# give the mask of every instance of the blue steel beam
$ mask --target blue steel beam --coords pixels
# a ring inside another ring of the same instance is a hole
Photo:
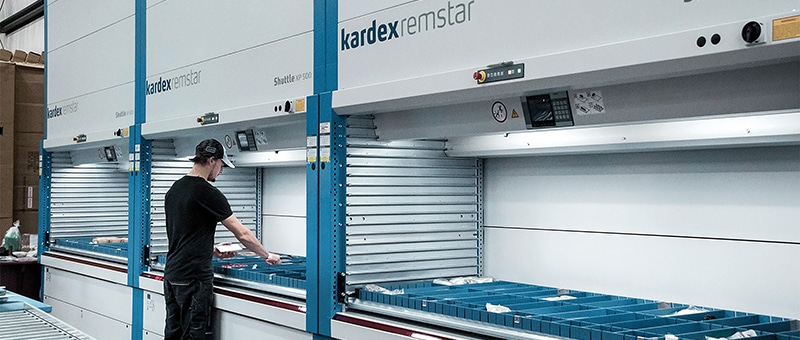
[[[345,244],[346,170],[345,154],[346,150],[346,133],[345,118],[336,114],[332,108],[332,94],[329,92],[320,94],[320,127],[329,130],[329,136],[330,145],[320,144],[320,171],[319,226],[320,310],[320,334],[330,336],[330,322],[334,315],[343,309],[339,299],[344,292],[340,291],[338,285],[341,274],[345,272]],[[326,135],[321,131],[320,136]]]
[[[40,140],[39,189],[38,236],[37,253],[37,260],[41,263],[42,254],[46,251],[46,241],[50,228],[50,210],[51,194],[52,172],[52,154],[46,151],[43,146],[44,142]],[[43,302],[43,288],[45,280],[42,279],[39,289],[39,299]],[[40,276],[44,279],[44,267],[41,267]]]
[[[339,294],[338,287],[339,274],[344,272],[344,203],[345,189],[344,145],[345,129],[344,118],[336,115],[332,109],[332,91],[336,90],[338,85],[337,70],[337,54],[338,2],[334,0],[314,0],[314,98],[308,102],[314,104],[313,110],[309,108],[307,116],[308,156],[307,169],[307,280],[313,284],[307,285],[306,298],[307,309],[306,324],[307,331],[313,334],[315,339],[328,339],[331,335],[331,318],[343,308],[338,301]],[[320,146],[320,136],[325,140],[331,142]]]
[[[130,127],[129,144],[129,154],[134,156],[129,170],[129,206],[128,239],[129,243],[128,262],[128,285],[132,287],[132,299],[131,303],[132,315],[131,339],[143,339],[144,308],[143,292],[139,287],[139,279],[147,266],[147,255],[145,249],[149,244],[150,226],[150,194],[152,145],[150,141],[144,139],[141,134],[141,126],[146,120],[145,82],[146,78],[146,0],[136,0],[135,7],[135,26],[134,115],[134,125]]]
[[[319,96],[309,96],[307,100],[308,109],[306,119],[307,148],[306,159],[306,274],[306,331],[315,334],[319,332],[319,308],[320,304],[319,275],[319,261],[320,257],[319,246],[319,154],[318,146],[319,104]]]
[[[43,148],[44,142],[40,141],[39,184],[39,202],[38,231],[37,258],[41,264],[41,257],[45,250],[45,245],[46,237],[49,232],[50,224],[50,203],[51,191],[52,155]],[[47,138],[47,90],[48,68],[44,68],[44,92],[43,125],[43,139]],[[48,25],[47,6],[45,2],[44,9],[44,30],[47,32]],[[45,280],[42,279],[39,289],[39,296],[41,302],[43,299],[43,288]],[[44,51],[47,51],[48,41],[47,33],[44,35]],[[44,278],[44,269],[42,266],[40,272],[40,277]],[[44,53],[45,66],[48,53]]]

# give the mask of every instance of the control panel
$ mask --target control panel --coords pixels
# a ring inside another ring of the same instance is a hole
[[[77,143],[82,143],[87,141],[87,135],[85,134],[81,134],[74,137],[73,136],[73,141]]]
[[[219,114],[213,112],[209,112],[200,117],[199,117],[195,120],[202,125],[218,123],[219,121]]]
[[[236,135],[237,143],[239,151],[257,151],[257,144],[256,139],[254,133],[252,129],[248,129],[246,130],[236,131]]]
[[[481,84],[499,81],[521,78],[524,78],[524,63],[516,64],[512,62],[505,62],[494,65],[490,65],[485,69],[478,70],[473,73],[473,79],[477,81],[478,84]]]
[[[528,96],[522,98],[522,106],[527,129],[534,129],[550,127],[574,126],[573,117],[567,91],[560,92]]]

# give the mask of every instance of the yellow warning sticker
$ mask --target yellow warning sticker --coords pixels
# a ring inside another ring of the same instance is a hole
[[[316,148],[307,148],[307,154],[306,159],[307,157],[307,163],[315,163],[317,158],[316,154],[317,150]]]
[[[773,20],[773,35],[772,40],[775,41],[796,38],[800,37],[800,16],[794,16],[792,17],[782,18]]]
[[[512,109],[512,116],[510,117],[515,118],[519,118],[519,115],[515,109]]]
[[[320,151],[320,162],[324,162],[325,163],[330,162],[330,149],[328,148],[321,148]]]
[[[303,98],[295,100],[295,113],[302,113],[306,112],[306,102],[305,98]]]

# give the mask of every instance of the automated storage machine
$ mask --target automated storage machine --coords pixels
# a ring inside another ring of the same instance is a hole
[[[255,2],[243,7],[175,1],[131,2],[126,6],[102,2],[81,3],[48,2],[48,110],[48,136],[44,143],[45,181],[51,183],[46,192],[49,216],[43,227],[44,302],[53,305],[53,314],[101,339],[162,338],[165,314],[162,281],[167,248],[163,199],[172,182],[188,172],[196,143],[211,137],[224,143],[237,168],[227,169],[215,184],[227,196],[237,217],[262,239],[268,250],[282,255],[282,265],[268,266],[264,261],[243,252],[235,258],[215,261],[215,299],[217,330],[221,338],[237,338],[268,334],[284,338],[310,338],[305,326],[305,233],[306,97],[313,93],[313,6],[311,2],[274,4]],[[289,13],[290,20],[284,23],[263,20],[265,12]],[[208,24],[220,16],[237,19],[237,24],[222,27]],[[216,241],[236,241],[231,233],[219,224]],[[194,20],[176,22],[190,8]],[[70,18],[88,16],[90,20],[76,22]],[[85,75],[73,72],[86,69]]]
[[[800,201],[800,1],[757,3],[748,1],[538,2],[473,0],[449,1],[338,2],[338,88],[331,101],[347,137],[342,169],[346,192],[342,212],[346,295],[330,326],[333,338],[519,338],[564,337],[586,339],[689,338],[744,336],[796,339],[800,314],[799,275],[794,269],[800,254],[798,226]]]
[[[253,2],[241,7],[173,0],[136,2],[125,6],[47,1],[48,117],[43,152],[41,241],[45,302],[53,306],[53,314],[80,329],[110,338],[161,338],[164,315],[162,285],[165,238],[162,194],[187,170],[195,143],[210,136],[223,142],[238,167],[225,170],[217,185],[229,197],[237,215],[260,236],[268,249],[284,255],[283,266],[265,266],[244,257],[215,262],[217,327],[220,339],[248,337],[366,339],[523,339],[556,338],[600,339],[742,337],[789,340],[800,339],[800,275],[794,268],[800,252],[797,228],[800,206],[800,1],[691,0],[646,2],[608,1],[603,3],[484,0]],[[221,18],[236,18],[236,25],[209,25]],[[217,240],[231,240],[230,234],[220,226]],[[76,78],[75,69],[94,71]]]
[[[255,232],[269,250],[282,254],[282,265],[269,266],[257,256],[246,256],[244,251],[232,259],[215,261],[215,300],[217,329],[221,338],[255,337],[262,333],[287,338],[311,338],[305,330],[305,197],[306,97],[313,93],[313,4],[309,2],[277,4],[254,2],[247,6],[204,6],[195,13],[197,20],[175,26],[174,18],[195,5],[192,1],[167,1],[148,7],[146,122],[142,127],[142,134],[151,146],[151,227],[147,261],[149,269],[140,279],[144,293],[144,328],[149,333],[161,334],[164,327],[164,301],[162,293],[162,273],[167,249],[163,203],[164,195],[174,181],[189,171],[196,143],[207,138],[215,138],[224,144],[237,168],[226,169],[215,184],[228,198],[237,217]],[[216,240],[237,242],[228,230],[219,224]],[[264,13],[283,13],[287,22],[264,20]],[[207,25],[219,18],[237,18],[236,25]],[[157,33],[166,30],[173,32],[167,35]],[[176,54],[163,51],[184,51]]]
[[[130,305],[135,290],[128,284],[129,169],[135,164],[128,161],[130,128],[134,123],[134,7],[132,3],[122,6],[94,2],[91,10],[66,2],[47,1],[49,27],[46,38],[46,93],[47,113],[41,165],[40,206],[40,261],[43,267],[43,302],[52,306],[52,315],[94,337],[109,336],[119,338],[130,338],[133,317]],[[97,244],[96,238],[114,239],[115,243]]]
[[[215,138],[223,144],[237,168],[227,168],[214,184],[228,197],[235,215],[259,237],[268,250],[282,255],[282,264],[269,266],[258,256],[242,251],[235,258],[215,261],[215,320],[220,338],[252,338],[266,333],[278,338],[311,338],[305,331],[305,215],[306,97],[313,94],[313,6],[312,2],[288,3],[251,2],[248,6],[219,6],[213,3],[201,4],[194,14],[196,19],[176,26],[175,18],[196,5],[193,1],[164,1],[147,8],[147,63],[146,122],[141,126],[151,154],[150,225],[147,257],[148,269],[140,279],[144,295],[144,328],[147,333],[161,334],[164,328],[165,312],[162,281],[167,245],[163,205],[164,195],[173,182],[189,171],[196,144],[204,139]],[[238,242],[228,230],[220,224],[215,240]],[[264,20],[264,13],[283,13],[286,22]],[[236,25],[207,25],[219,18],[236,18]]]

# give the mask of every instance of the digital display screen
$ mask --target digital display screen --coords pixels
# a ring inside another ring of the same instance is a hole
[[[236,134],[236,138],[239,150],[242,151],[253,151],[257,150],[257,146],[252,128],[247,130],[237,131]]]
[[[527,129],[550,127],[570,126],[574,125],[569,101],[567,92],[558,92],[553,93],[529,96],[522,98],[522,105]]]
[[[112,162],[113,162],[117,161],[117,157],[115,149],[112,147],[105,147],[104,150],[105,156],[107,161]]]
[[[249,147],[249,143],[247,139],[247,137],[245,133],[239,133],[237,134],[239,146],[241,147],[245,147],[245,148]]]
[[[537,96],[528,101],[529,109],[531,113],[531,120],[534,126],[548,126],[555,125],[554,116],[550,99],[546,96]]]

